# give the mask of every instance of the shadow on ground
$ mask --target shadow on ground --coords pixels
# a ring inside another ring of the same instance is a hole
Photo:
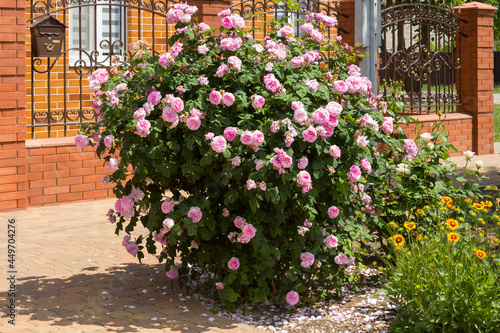
[[[95,267],[88,267],[81,273],[67,277],[55,278],[40,276],[35,276],[19,279],[17,283],[18,293],[16,293],[18,305],[17,311],[18,321],[28,321],[37,326],[45,326],[72,329],[87,325],[103,327],[106,331],[119,332],[138,332],[148,329],[155,329],[173,331],[183,331],[186,326],[192,331],[202,332],[225,329],[232,329],[236,327],[223,318],[216,316],[214,321],[207,320],[213,315],[196,301],[187,299],[182,293],[176,283],[172,283],[165,275],[163,265],[122,264],[108,269],[103,273],[94,273]],[[2,305],[7,295],[2,291],[0,298]],[[4,313],[6,307],[2,307]]]

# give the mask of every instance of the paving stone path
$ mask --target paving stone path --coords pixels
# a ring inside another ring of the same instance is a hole
[[[231,321],[211,313],[195,300],[190,298],[173,282],[165,276],[164,269],[150,254],[141,264],[133,257],[127,253],[121,244],[121,237],[116,236],[105,215],[115,201],[107,200],[72,203],[53,206],[30,208],[24,211],[0,213],[0,332],[198,332],[263,332],[255,328]],[[8,243],[7,229],[8,219],[15,219],[15,274],[9,274],[7,247]],[[8,311],[10,282],[6,279],[11,275],[15,275],[15,289],[16,309],[15,326],[8,323]]]

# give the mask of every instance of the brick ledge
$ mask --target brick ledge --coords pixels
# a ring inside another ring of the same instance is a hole
[[[53,147],[72,146],[76,146],[74,142],[74,137],[64,137],[62,138],[58,138],[36,139],[32,139],[26,140],[26,147],[27,149],[34,148]]]

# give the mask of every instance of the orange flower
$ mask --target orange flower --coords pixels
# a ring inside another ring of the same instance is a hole
[[[448,241],[453,242],[458,242],[460,238],[460,236],[458,234],[454,232],[451,232],[447,234],[447,237]]]
[[[477,250],[476,252],[476,256],[480,259],[484,259],[482,258],[486,257],[486,253],[485,252],[481,250]]]
[[[405,228],[411,231],[412,230],[416,228],[416,224],[413,222],[405,222],[404,225]]]
[[[450,203],[449,203],[445,206],[449,209],[454,209],[454,206]]]
[[[482,202],[480,203],[484,205],[484,206],[489,208],[493,206],[493,203],[490,201],[484,201],[486,202]]]
[[[479,203],[475,203],[473,204],[473,208],[475,208],[477,210],[481,210],[485,207],[481,204]]]
[[[442,197],[441,201],[446,204],[453,202],[451,201],[453,200],[449,197],[446,196]]]
[[[424,213],[424,210],[420,209],[417,209],[417,213],[421,215],[425,214]]]
[[[422,241],[423,239],[423,237],[422,236],[418,236],[417,239],[418,241]]]
[[[405,243],[405,240],[403,236],[399,234],[397,234],[393,236],[393,241],[396,247],[399,248]]]
[[[468,198],[464,201],[469,204],[472,202],[472,199],[470,198]]]
[[[500,241],[498,238],[494,238],[493,241],[497,243]]]
[[[459,224],[457,220],[453,219],[448,219],[446,222],[446,223],[448,226],[450,230],[456,230],[459,226]]]

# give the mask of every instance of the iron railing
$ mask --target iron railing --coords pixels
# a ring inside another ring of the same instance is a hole
[[[28,129],[34,139],[38,128],[43,128],[46,134],[42,135],[50,137],[59,130],[63,136],[83,123],[96,121],[97,116],[92,108],[92,99],[86,77],[98,68],[111,66],[113,56],[118,56],[122,64],[126,64],[133,55],[127,46],[141,38],[148,41],[153,52],[166,51],[172,30],[166,20],[167,11],[178,1],[130,0],[30,0],[28,25],[46,15],[52,15],[68,27],[62,53],[54,58],[29,57],[29,65],[27,73],[28,97],[31,117],[28,121]]]

